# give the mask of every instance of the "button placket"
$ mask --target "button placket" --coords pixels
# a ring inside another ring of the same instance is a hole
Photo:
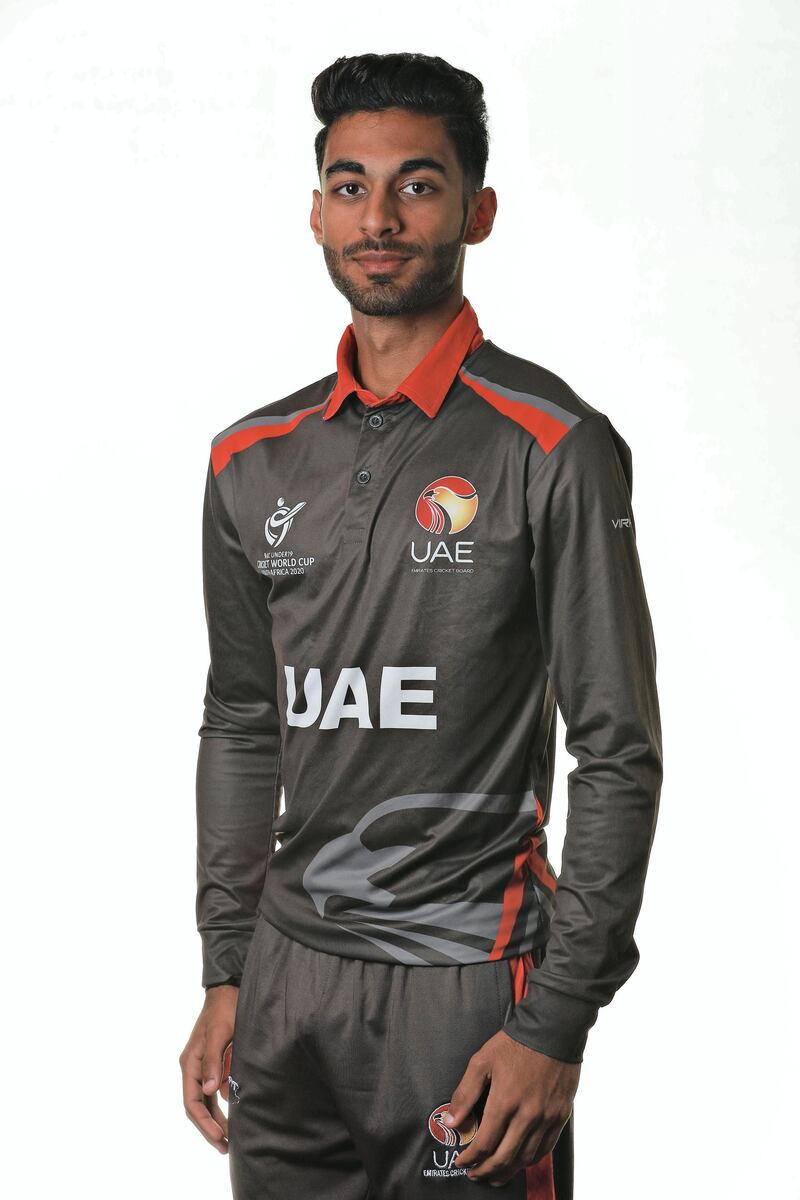
[[[392,420],[380,412],[363,413],[361,428],[354,461],[354,469],[346,500],[343,528],[343,545],[364,545],[365,535],[377,501],[377,489],[381,483],[385,446],[383,435],[387,433]]]

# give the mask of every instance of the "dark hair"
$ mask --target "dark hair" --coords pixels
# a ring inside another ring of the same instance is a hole
[[[314,112],[324,127],[314,136],[317,168],[320,177],[328,131],[337,118],[352,112],[377,111],[392,107],[405,108],[422,114],[441,117],[446,131],[452,141],[464,175],[465,189],[472,191],[483,187],[489,146],[486,109],[481,81],[468,72],[454,67],[440,57],[416,53],[366,54],[350,57],[340,57],[316,76],[310,89]]]

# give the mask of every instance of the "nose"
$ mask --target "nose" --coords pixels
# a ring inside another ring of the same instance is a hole
[[[395,200],[390,189],[375,185],[361,210],[360,231],[365,235],[375,240],[395,234],[400,231],[401,225]]]

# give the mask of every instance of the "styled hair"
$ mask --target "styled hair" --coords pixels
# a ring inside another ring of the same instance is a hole
[[[392,107],[404,108],[421,114],[440,117],[453,145],[464,176],[465,191],[469,192],[483,188],[489,145],[486,108],[481,81],[469,72],[454,67],[440,57],[416,53],[367,54],[340,57],[318,74],[312,84],[311,95],[314,112],[323,125],[315,137],[316,163],[320,178],[329,128],[344,114],[363,111],[379,111]]]

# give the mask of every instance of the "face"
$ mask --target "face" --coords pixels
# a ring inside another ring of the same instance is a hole
[[[441,119],[392,108],[382,112],[357,112],[338,119],[329,130],[321,175],[321,191],[315,190],[310,222],[333,283],[356,311],[372,316],[393,316],[415,311],[439,301],[463,274],[463,246],[484,240],[490,231],[496,204],[493,188],[485,188],[465,197],[463,173]],[[368,255],[391,254],[383,262]]]

